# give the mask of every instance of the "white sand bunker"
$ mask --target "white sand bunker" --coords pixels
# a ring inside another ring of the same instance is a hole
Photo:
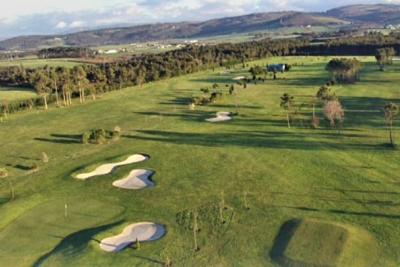
[[[127,189],[141,189],[154,186],[154,182],[150,180],[150,178],[154,173],[155,172],[143,169],[137,169],[131,171],[128,176],[124,178],[113,182],[113,186],[120,188]]]
[[[217,112],[217,117],[208,119],[206,119],[206,121],[211,122],[220,122],[232,120],[231,113],[229,112]]]
[[[247,78],[243,76],[239,76],[234,78],[233,79],[233,80],[238,81],[246,79]]]
[[[101,165],[94,170],[94,171],[87,173],[82,173],[75,176],[77,177],[75,178],[84,180],[95,176],[99,176],[109,174],[117,167],[125,165],[127,165],[144,161],[148,159],[148,157],[140,154],[136,154],[129,156],[126,160],[116,163],[109,163]]]
[[[139,242],[152,241],[158,240],[164,236],[166,231],[164,226],[157,224],[149,222],[143,222],[139,223],[133,224],[124,228],[123,232],[121,234],[111,237],[103,239],[100,244],[100,248],[105,251],[110,252],[117,252],[123,249],[138,240]]]

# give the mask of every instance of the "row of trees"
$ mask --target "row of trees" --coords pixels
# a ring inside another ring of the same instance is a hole
[[[201,70],[222,66],[229,67],[238,64],[242,64],[246,61],[274,56],[297,55],[308,55],[317,52],[322,55],[327,53],[333,44],[329,42],[323,45],[323,50],[316,49],[316,45],[310,45],[309,41],[304,39],[293,39],[291,40],[266,40],[232,44],[221,44],[209,46],[189,46],[181,50],[171,51],[160,54],[140,55],[127,60],[110,63],[78,66],[72,69],[60,67],[56,68],[43,67],[34,69],[26,69],[21,66],[0,69],[0,84],[28,87],[34,88],[41,97],[41,101],[34,99],[11,103],[0,103],[0,109],[4,114],[4,110],[13,111],[29,108],[35,105],[42,105],[46,108],[49,101],[68,106],[71,102],[71,98],[79,97],[81,103],[85,102],[86,95],[90,94],[95,100],[96,94],[129,86],[140,85],[144,83],[195,72]],[[354,81],[358,78],[359,62],[352,60],[345,61],[333,61],[327,68],[340,80]],[[389,43],[394,45],[392,49],[396,51],[396,45],[400,45],[400,38],[394,37],[377,37],[373,36],[368,39],[371,43],[366,52],[370,55],[375,55],[377,47],[387,46]],[[346,50],[350,37],[334,45],[346,53],[353,50]],[[251,71],[254,76],[260,74],[261,69],[254,67]],[[391,57],[391,48],[386,58],[381,56],[382,63]],[[354,46],[358,49],[363,50],[360,43],[354,41]],[[343,68],[340,72],[337,68]]]
[[[171,51],[161,54],[136,56],[129,60],[111,63],[102,64],[77,66],[71,69],[61,67],[55,68],[45,67],[33,69],[26,69],[21,66],[0,69],[0,83],[9,85],[29,87],[34,88],[43,100],[39,103],[47,108],[48,100],[54,101],[69,106],[73,97],[79,97],[81,103],[85,102],[85,95],[90,94],[95,98],[96,94],[129,86],[140,85],[150,82],[195,72],[201,70],[223,66],[229,67],[238,64],[244,64],[245,61],[273,56],[281,56],[295,53],[296,48],[308,44],[307,40],[292,40],[288,41],[264,41],[235,44],[221,44],[213,46],[192,46],[181,50]],[[31,106],[26,101],[13,108],[17,110]],[[3,102],[2,109],[6,108]]]

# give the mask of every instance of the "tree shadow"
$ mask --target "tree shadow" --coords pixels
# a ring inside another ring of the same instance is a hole
[[[364,190],[360,190],[346,189],[334,188],[318,187],[319,189],[324,190],[330,191],[345,192],[357,193],[372,194],[382,194],[386,195],[387,194],[396,195],[400,195],[400,192],[386,191],[382,191]]]
[[[179,118],[188,121],[196,121],[198,122],[203,121],[207,118],[214,115],[215,113],[208,112],[204,111],[198,111],[194,112],[189,111],[185,112],[178,112],[174,113],[166,112],[134,112],[135,115],[162,117],[175,118]]]
[[[274,240],[272,249],[271,250],[269,254],[271,258],[271,259],[280,264],[283,266],[287,266],[289,263],[285,256],[285,252],[288,246],[291,239],[298,228],[301,222],[301,221],[297,219],[293,219],[286,222],[282,225],[277,235]]]
[[[81,140],[82,135],[74,134],[51,134],[50,136],[54,138],[41,138],[37,137],[33,139],[35,140],[45,142],[55,143],[60,144],[80,144],[82,143]]]
[[[52,256],[59,254],[61,254],[66,257],[73,257],[80,254],[83,250],[87,248],[90,241],[94,241],[100,244],[100,241],[92,237],[98,234],[122,223],[123,221],[121,220],[116,222],[109,224],[93,228],[82,230],[78,232],[72,234],[64,238],[62,237],[57,237],[62,239],[60,243],[49,252],[45,254],[38,259],[36,261],[32,266],[34,267],[38,267],[42,265],[48,259]]]
[[[250,132],[229,133],[231,132],[217,133],[195,133],[179,132],[150,130],[138,130],[136,135],[126,135],[123,137],[140,140],[164,142],[178,144],[186,144],[213,147],[232,146],[255,147],[259,147],[279,149],[317,150],[319,150],[323,147],[330,147],[345,150],[388,150],[384,146],[372,144],[354,143],[346,143],[317,141],[312,141],[306,140],[307,133],[297,134],[290,132],[271,131],[260,133]]]
[[[363,216],[379,218],[391,219],[400,220],[400,215],[394,214],[388,214],[376,212],[368,212],[350,211],[338,209],[322,209],[305,207],[297,206],[279,206],[280,208],[284,208],[295,209],[310,212],[324,212],[338,214],[346,215],[359,216]]]
[[[20,170],[24,171],[28,171],[32,170],[32,166],[25,165],[19,164],[15,165],[13,167]]]

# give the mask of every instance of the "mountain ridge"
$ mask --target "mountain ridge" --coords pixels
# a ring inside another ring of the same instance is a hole
[[[94,46],[123,44],[148,41],[156,41],[168,39],[194,38],[237,33],[244,33],[254,31],[278,29],[283,27],[318,26],[330,26],[341,27],[353,24],[375,26],[384,26],[385,24],[400,23],[400,5],[390,4],[378,4],[376,5],[354,5],[344,6],[328,10],[325,12],[312,12],[284,11],[255,13],[239,16],[214,19],[198,22],[189,22],[191,21],[148,24],[121,27],[89,30],[61,35],[40,35],[20,36],[0,41],[0,49],[7,50],[19,50],[36,49],[40,47],[63,46]]]

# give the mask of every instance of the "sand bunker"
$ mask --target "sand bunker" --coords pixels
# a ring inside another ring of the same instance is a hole
[[[113,186],[120,188],[127,189],[141,189],[154,186],[154,185],[153,181],[151,181],[151,177],[154,173],[155,172],[143,169],[138,169],[136,170],[132,170],[127,177],[124,178],[113,182]]]
[[[246,79],[247,78],[243,76],[239,76],[234,78],[233,79],[233,80],[238,81]]]
[[[94,171],[87,173],[83,173],[76,175],[76,178],[79,179],[84,180],[95,176],[99,176],[109,174],[116,168],[120,166],[136,163],[144,161],[148,159],[148,157],[140,154],[136,154],[129,156],[126,160],[116,163],[109,163],[101,165],[94,170]]]
[[[166,231],[164,226],[157,224],[149,222],[142,222],[134,224],[125,227],[121,234],[111,237],[103,239],[100,244],[100,248],[105,251],[110,252],[117,252],[123,249],[133,243],[137,240],[140,242],[153,241],[157,240],[163,237]]]
[[[208,119],[206,119],[206,121],[211,122],[220,122],[232,120],[231,113],[229,112],[217,112],[217,117]]]

